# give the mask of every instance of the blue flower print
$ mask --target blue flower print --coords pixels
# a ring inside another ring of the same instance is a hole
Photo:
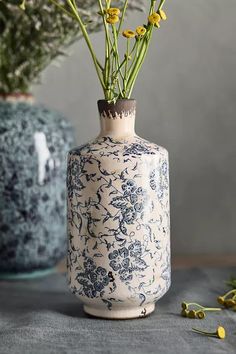
[[[119,271],[119,273],[121,281],[131,281],[133,278],[132,272],[132,268],[127,268],[129,269],[123,269]]]
[[[154,190],[156,190],[158,186],[158,179],[159,175],[158,177],[159,174],[157,169],[156,169],[152,171],[150,175],[150,187]]]
[[[157,168],[152,171],[150,175],[150,187],[154,190],[156,191],[157,196],[160,201],[163,199],[165,192],[165,190],[168,190],[168,179],[166,173],[167,175],[167,164],[165,161],[159,169],[157,169]],[[163,172],[164,170],[164,174]]]
[[[105,269],[101,267],[98,267],[96,270],[96,278],[94,280],[94,287],[96,291],[100,292],[102,291],[104,287],[108,285],[110,280]]]
[[[138,143],[134,143],[128,148],[126,148],[123,154],[123,156],[135,155],[140,156],[143,154],[153,154],[153,153],[149,148],[142,144]]]
[[[142,254],[142,246],[140,241],[139,240],[134,240],[136,241],[131,244],[131,246],[130,244],[128,248],[131,256],[136,257],[140,257]]]
[[[133,180],[128,180],[124,185],[123,183],[122,188],[124,192],[124,196],[128,196],[135,192],[135,191],[137,187],[136,188],[136,184]]]
[[[114,207],[120,210],[120,229],[123,234],[127,234],[127,230],[125,224],[130,225],[134,223],[139,216],[138,214],[143,212],[144,207],[147,203],[148,198],[147,197],[147,191],[141,187],[137,187],[136,183],[132,180],[128,180],[122,184],[123,195],[114,197],[110,203]]]
[[[93,287],[92,285],[90,286],[84,286],[83,291],[84,291],[84,295],[90,298],[95,298],[96,296],[96,291]]]
[[[72,199],[74,191],[80,191],[85,188],[83,184],[80,179],[81,165],[82,162],[76,159],[75,160],[71,160],[68,165],[67,183],[68,193],[68,197]]]
[[[110,278],[105,268],[100,267],[96,267],[93,260],[89,258],[84,262],[84,272],[78,273],[77,277],[76,278],[79,284],[83,286],[82,290],[82,294],[83,294],[88,297],[92,298],[100,296],[105,287],[109,284],[110,280]]]
[[[96,267],[92,259],[88,258],[84,263],[84,267],[86,272],[91,272],[96,269]]]
[[[142,271],[148,267],[146,263],[142,258],[142,246],[140,240],[136,240],[127,247],[129,248],[123,247],[119,250],[115,250],[109,254],[110,263],[109,264],[115,272],[117,270],[121,281],[127,281],[132,280],[133,276],[133,271],[135,270]]]
[[[137,212],[140,213],[142,212],[144,208],[147,203],[148,198],[147,197],[147,192],[141,187],[139,187],[136,191],[137,199],[135,204],[134,207]]]
[[[137,203],[138,199],[138,195],[135,193],[136,194],[131,194],[130,196],[130,200],[131,204],[135,205]]]
[[[133,224],[133,223],[135,220],[137,216],[137,215],[136,211],[134,207],[127,207],[123,209],[122,212],[123,221],[127,224]]]
[[[109,254],[110,263],[109,263],[112,268],[116,271],[120,270],[124,268],[127,269],[129,266],[130,261],[128,257],[129,255],[128,249],[124,247],[118,250],[115,250]]]
[[[168,166],[166,161],[165,160],[162,164],[161,169],[164,176],[166,176],[168,173]]]

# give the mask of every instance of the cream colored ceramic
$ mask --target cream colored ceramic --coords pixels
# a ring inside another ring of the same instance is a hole
[[[170,244],[168,154],[166,150],[137,136],[134,131],[135,111],[135,100],[121,100],[115,104],[109,104],[105,101],[99,101],[99,106],[101,125],[101,132],[97,139],[73,150],[69,153],[68,164],[68,227],[69,235],[68,268],[69,285],[74,294],[83,302],[85,312],[95,316],[116,319],[143,317],[154,311],[156,301],[164,295],[170,286]]]

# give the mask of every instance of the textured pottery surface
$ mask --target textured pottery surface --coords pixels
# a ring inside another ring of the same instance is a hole
[[[66,177],[66,159],[68,150],[74,146],[74,140],[70,124],[60,115],[42,106],[38,106],[20,99],[11,101],[0,100],[0,229],[0,276],[6,273],[12,273],[38,271],[55,265],[65,253],[66,247],[66,195],[65,181]]]
[[[122,318],[143,317],[154,310],[156,301],[164,295],[170,286],[170,243],[168,154],[165,149],[139,137],[134,133],[135,101],[129,100],[107,108],[105,102],[100,102],[101,123],[102,129],[98,138],[89,143],[70,151],[68,162],[68,223],[69,237],[68,266],[69,284],[72,291],[83,302],[85,311],[93,316],[112,318]]]

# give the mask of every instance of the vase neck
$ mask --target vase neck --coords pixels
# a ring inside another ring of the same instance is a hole
[[[98,106],[100,117],[100,122],[101,130],[99,136],[109,136],[115,138],[130,137],[135,135],[135,126],[136,104],[136,100],[128,100],[119,100],[115,103],[109,103],[105,100],[98,100]]]

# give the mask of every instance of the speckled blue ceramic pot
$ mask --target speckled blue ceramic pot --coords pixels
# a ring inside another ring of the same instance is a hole
[[[0,99],[0,278],[14,278],[31,277],[48,273],[65,254],[66,246],[66,227],[65,190],[66,158],[68,150],[75,144],[71,126],[61,115],[42,106],[34,105],[31,96],[8,96]]]

